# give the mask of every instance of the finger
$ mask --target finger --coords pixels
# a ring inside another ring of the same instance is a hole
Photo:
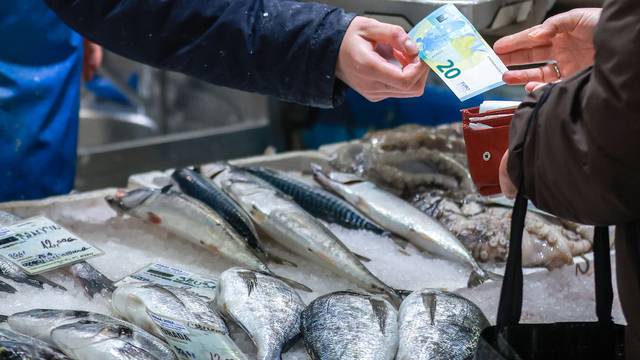
[[[397,25],[394,25],[383,23],[373,19],[370,19],[362,28],[362,35],[369,40],[378,43],[388,44],[401,52],[408,58],[414,58],[418,53],[418,48],[416,43],[411,39],[403,28]]]
[[[508,149],[504,154],[501,160],[499,167],[499,181],[501,190],[507,198],[513,198],[517,195],[517,190],[516,186],[512,182],[507,170],[508,161],[509,155]]]
[[[503,62],[506,66],[513,65],[518,65],[535,63],[547,61],[552,60],[552,48],[549,46],[540,46],[531,48],[518,50],[509,53],[498,55]]]
[[[386,61],[378,56],[378,58],[374,57],[368,67],[369,73],[368,77],[373,80],[386,84],[397,89],[409,90],[424,73],[427,69],[427,65],[423,62],[411,63],[402,68],[400,68]]]
[[[547,37],[540,38],[539,36],[530,36],[530,34],[538,35],[539,34],[545,34],[548,32],[540,27],[543,25],[538,25],[528,29],[524,30],[515,34],[504,37],[496,41],[494,45],[494,50],[498,55],[505,54],[519,50],[531,48],[551,43]]]
[[[555,33],[553,34],[571,32],[575,30],[582,20],[585,14],[583,11],[572,10],[572,11],[565,12],[551,17],[542,23],[542,28],[548,33]],[[545,36],[545,32],[535,35],[537,36]]]
[[[541,82],[530,82],[525,85],[525,91],[526,89],[527,93],[531,93],[537,90],[546,85],[547,85],[547,83]]]
[[[555,71],[552,66],[548,65],[546,66],[530,69],[512,71],[508,71],[503,74],[503,81],[510,85],[517,85],[526,84],[532,82],[539,82],[546,83],[558,80],[558,75]]]

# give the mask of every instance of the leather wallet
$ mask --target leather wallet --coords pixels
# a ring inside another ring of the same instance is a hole
[[[480,114],[479,107],[462,109],[463,131],[469,168],[472,179],[479,193],[486,196],[500,193],[499,178],[499,165],[504,152],[508,149],[509,129],[516,107],[487,111]]]

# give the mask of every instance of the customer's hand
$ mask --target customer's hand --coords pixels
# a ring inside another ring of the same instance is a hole
[[[509,155],[508,149],[503,156],[499,168],[499,181],[501,190],[504,195],[508,198],[514,198],[517,194],[517,188],[512,181],[508,173],[507,168],[508,161]]]
[[[352,22],[345,34],[340,50],[336,70],[336,76],[370,101],[378,101],[391,97],[403,98],[421,96],[424,91],[428,73],[428,66],[417,58],[418,50],[415,43],[401,27],[380,22],[373,19],[357,16]],[[403,66],[399,66],[390,61],[395,57]]]
[[[101,64],[103,55],[102,48],[98,45],[91,42],[85,39],[84,44],[83,73],[83,81],[90,81]]]
[[[575,9],[549,18],[542,24],[498,40],[494,45],[494,50],[507,66],[552,61],[556,62],[557,68],[551,65],[546,65],[539,68],[513,71],[509,71],[504,74],[503,79],[507,84],[526,84],[527,91],[531,91],[543,84],[564,79],[593,64],[595,52],[593,41],[594,34],[601,12],[600,8],[586,8],[582,9]]]

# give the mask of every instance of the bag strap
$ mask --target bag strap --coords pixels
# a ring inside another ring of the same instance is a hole
[[[515,325],[519,323],[521,316],[523,296],[522,249],[522,241],[528,204],[528,200],[524,194],[524,173],[522,171],[518,182],[518,192],[513,209],[511,222],[509,250],[505,272],[500,297],[496,323],[499,332],[508,325]],[[608,227],[596,226],[594,233],[593,251],[594,256],[596,303],[596,312],[599,322],[612,322],[611,314],[612,310],[613,294],[612,286]],[[536,121],[539,109],[548,98],[552,88],[553,84],[546,88],[531,114],[526,130],[525,139],[532,125]],[[519,152],[520,162],[523,163],[523,152]]]

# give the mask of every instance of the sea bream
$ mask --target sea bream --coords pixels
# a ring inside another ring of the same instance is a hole
[[[71,359],[57,349],[45,342],[35,338],[18,333],[9,329],[0,328],[0,359],[27,360],[37,359],[52,360],[69,360]]]
[[[209,358],[209,354],[216,354],[222,359],[247,360],[247,356],[240,350],[229,336],[229,331],[223,320],[214,308],[209,299],[184,289],[141,282],[122,285],[115,290],[112,297],[112,307],[118,315],[157,336],[166,340],[171,344],[173,333],[161,325],[166,321],[175,321],[189,331],[189,327],[195,327],[197,331],[207,333],[206,338],[201,340],[190,339],[190,346],[184,347],[180,344],[173,343],[179,354],[191,353],[198,359]]]
[[[66,290],[64,287],[52,281],[41,275],[30,275],[13,263],[6,259],[0,256],[0,277],[14,281],[18,283],[26,284],[34,287],[43,288],[43,285],[46,284],[62,290]],[[8,226],[22,220],[22,218],[14,214],[0,210],[0,226]],[[0,291],[4,292],[15,293],[16,289],[8,284],[0,281]]]
[[[302,313],[302,331],[306,349],[311,358],[317,360],[390,360],[394,359],[398,345],[397,311],[392,304],[380,297],[347,291],[343,291],[324,295],[314,300]]]
[[[280,280],[269,275],[243,268],[231,268],[222,273],[217,288],[216,300],[219,311],[227,318],[232,320],[242,328],[249,336],[257,347],[257,360],[280,360],[282,352],[297,339],[300,331],[300,314],[304,310],[305,305],[299,295],[290,287]]]
[[[21,333],[41,340],[56,346],[66,354],[76,359],[82,360],[107,359],[133,359],[176,360],[175,353],[161,340],[132,324],[106,315],[84,311],[47,309],[34,309],[28,311],[16,313],[8,317],[8,322],[11,328]],[[146,354],[152,354],[151,358]]]
[[[421,211],[402,199],[390,193],[379,188],[373,183],[352,174],[331,171],[325,172],[320,166],[312,165],[313,170],[316,181],[326,188],[336,193],[386,229],[399,236],[404,238],[419,248],[436,255],[468,265],[473,270],[468,282],[469,286],[476,286],[493,275],[481,268],[477,262],[460,241],[452,233],[436,220]]]
[[[469,360],[473,358],[480,336],[481,331],[490,324],[480,309],[472,302],[461,296],[444,291],[425,289],[411,294],[403,301],[399,313],[399,346],[396,359],[401,360]]]
[[[233,227],[218,214],[203,203],[183,193],[174,190],[169,186],[161,189],[140,188],[129,191],[118,190],[114,196],[107,196],[106,200],[116,211],[130,215],[161,227],[178,236],[206,249],[216,255],[221,255],[238,264],[256,270],[273,274],[266,264],[261,260],[247,243],[233,228]],[[312,291],[305,286],[288,279],[282,279],[295,287],[307,291]]]
[[[184,168],[174,170],[172,177],[184,193],[202,202],[224,218],[259,256],[280,263],[287,263],[293,265],[292,263],[267,252],[261,242],[254,225],[250,217],[239,204],[238,204],[223,191],[216,186],[208,179],[195,171]]]
[[[311,185],[276,170],[263,167],[247,167],[246,170],[268,182],[275,187],[284,193],[292,197],[294,201],[311,214],[330,223],[335,223],[347,228],[370,231],[381,236],[387,232],[384,229],[369,220],[350,204],[339,197],[327,191],[320,187]]]
[[[348,248],[327,228],[284,194],[263,180],[239,168],[227,166],[225,170],[217,173],[213,178],[214,182],[218,183],[222,189],[228,192],[250,215],[259,228],[286,248],[327,268],[337,274],[351,280],[359,286],[368,291],[388,294],[394,301],[398,300],[397,292],[372,274]]]

